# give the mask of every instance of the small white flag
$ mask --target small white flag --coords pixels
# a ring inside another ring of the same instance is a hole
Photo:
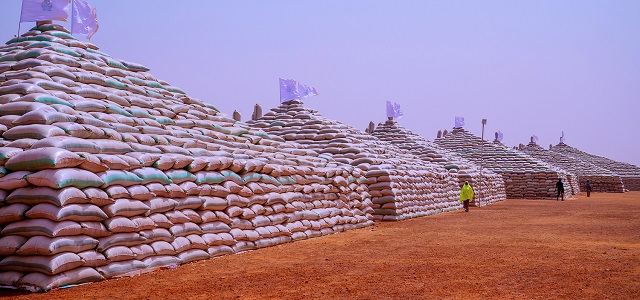
[[[393,104],[389,101],[387,99],[386,104],[386,114],[388,118],[393,117],[395,117],[395,114]]]
[[[498,135],[497,139],[498,141],[502,141],[503,139],[503,133],[500,131],[498,131]]]
[[[395,118],[400,118],[404,115],[402,110],[401,109],[399,104],[395,102],[394,103],[393,107],[394,107]]]
[[[402,110],[401,109],[399,104],[394,102],[394,103],[391,102],[387,100],[386,103],[387,118],[388,117],[390,117],[398,119],[404,115]]]
[[[24,22],[45,21],[50,20],[67,21],[69,14],[69,4],[71,0],[23,0],[22,3],[20,22]]]
[[[456,115],[455,120],[455,124],[454,128],[461,128],[465,125],[464,121],[464,117],[457,117]]]
[[[310,87],[301,83],[298,82],[298,90],[300,98],[301,99],[302,99],[313,96],[318,95],[318,94],[315,88],[314,87]]]
[[[539,142],[538,141],[538,137],[535,135],[534,134],[531,138],[531,141],[535,143]]]
[[[97,32],[99,27],[98,25],[96,9],[89,6],[87,2],[83,0],[73,0],[72,12],[71,31],[72,34],[83,34],[89,39]]]
[[[290,100],[299,99],[300,95],[298,89],[297,83],[295,80],[291,79],[284,79],[280,78],[279,80],[280,84],[280,102],[285,102]]]
[[[564,133],[562,130],[562,134],[560,138],[560,143],[564,143]]]

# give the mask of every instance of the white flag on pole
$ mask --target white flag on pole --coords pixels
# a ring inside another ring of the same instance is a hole
[[[464,121],[464,117],[457,117],[456,115],[455,120],[455,124],[454,128],[461,128],[465,125]]]
[[[395,118],[400,118],[404,115],[402,110],[401,109],[399,104],[395,102],[394,101],[394,106],[393,104],[394,110]]]
[[[298,91],[300,96],[300,100],[313,95],[310,95],[311,91],[310,87],[307,86],[299,82],[297,82]]]
[[[560,138],[560,143],[564,143],[564,133],[562,130],[562,134]]]
[[[69,15],[69,4],[71,0],[23,0],[22,3],[20,22],[29,22],[53,20],[66,21]]]
[[[532,142],[537,143],[538,141],[538,137],[535,135],[533,135],[531,139]]]
[[[398,118],[402,117],[404,115],[402,110],[401,109],[399,104],[395,102],[393,104],[392,102],[387,100],[386,105],[387,117]]]
[[[498,135],[497,139],[498,141],[502,141],[503,139],[503,133],[500,131],[498,131]]]
[[[391,102],[387,100],[386,103],[386,114],[388,118],[390,117],[394,117],[395,115],[394,111],[394,107],[392,103]]]
[[[298,90],[300,98],[301,99],[302,99],[313,96],[318,95],[318,94],[315,88],[314,87],[310,87],[301,83],[298,82]]]
[[[300,95],[298,89],[297,83],[295,80],[291,79],[284,79],[280,78],[279,80],[280,84],[280,102],[285,102],[290,100],[299,99]]]
[[[97,32],[99,28],[97,18],[96,9],[91,7],[86,1],[82,0],[72,0],[73,2],[72,10],[71,33],[74,34],[83,34],[89,39]]]

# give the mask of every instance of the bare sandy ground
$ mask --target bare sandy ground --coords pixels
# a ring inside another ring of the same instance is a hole
[[[562,202],[547,200],[509,200],[480,208],[472,207],[469,213],[459,211],[393,223],[379,223],[372,227],[184,265],[172,270],[163,270],[135,277],[111,280],[37,294],[0,290],[3,299],[640,299],[640,191],[621,194],[594,193],[589,199],[582,193],[573,199]]]

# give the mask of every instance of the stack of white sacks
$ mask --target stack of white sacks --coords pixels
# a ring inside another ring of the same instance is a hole
[[[603,157],[587,153],[563,143],[550,147],[550,150],[556,152],[596,165],[620,176],[624,185],[624,190],[636,191],[640,191],[640,167],[632,164],[617,161]]]
[[[520,150],[531,156],[553,165],[557,166],[578,176],[579,183],[581,191],[585,191],[585,184],[586,180],[590,180],[594,192],[624,192],[624,186],[620,176],[586,161],[567,156],[558,152],[548,150],[541,147],[532,141]]]
[[[279,135],[287,141],[294,141],[335,161],[355,167],[363,171],[367,180],[375,220],[393,221],[422,216],[461,208],[458,198],[459,190],[457,179],[439,164],[427,162],[408,152],[340,122],[328,119],[313,110],[304,107],[302,102],[298,100],[283,102],[279,107],[272,109],[263,116],[259,116],[254,120],[247,122],[252,126],[263,129],[270,135]]]
[[[249,127],[218,112],[214,107],[189,97],[180,90],[150,75],[145,67],[110,57],[91,44],[78,41],[59,25],[46,25],[33,29],[0,48],[0,286],[34,290],[47,290],[57,287],[141,273],[194,261],[372,225],[372,213],[363,170],[334,162],[331,158]]]
[[[421,159],[425,161],[442,165],[446,169],[457,179],[459,188],[467,181],[471,184],[475,192],[475,198],[473,203],[477,206],[482,206],[506,199],[505,188],[504,181],[501,176],[487,169],[480,171],[479,167],[461,156],[443,148],[410,131],[392,120],[379,123],[372,133],[372,135],[384,141],[386,141],[417,156]]]
[[[501,175],[505,182],[506,194],[508,198],[540,198],[547,199],[556,198],[555,184],[560,177],[565,183],[565,197],[569,198],[578,187],[576,176],[558,168],[552,166],[519,151],[509,148],[498,142],[492,143],[485,141],[462,128],[454,128],[452,131],[435,140],[435,143],[444,148],[457,153],[463,157],[477,164],[481,164],[486,168]]]

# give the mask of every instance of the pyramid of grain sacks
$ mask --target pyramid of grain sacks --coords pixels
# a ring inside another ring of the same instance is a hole
[[[623,192],[624,186],[620,176],[600,167],[588,162],[565,155],[561,153],[544,149],[532,140],[532,141],[520,150],[531,156],[558,167],[577,175],[579,182],[581,191],[585,191],[585,184],[586,180],[590,180],[594,192]]]
[[[483,170],[480,175],[480,168],[466,159],[455,153],[445,149],[408,130],[390,118],[389,120],[379,123],[377,127],[373,130],[372,135],[382,140],[390,143],[415,155],[428,162],[439,164],[449,170],[457,179],[460,187],[466,180],[473,185],[476,196],[473,203],[477,206],[486,205],[498,201],[506,199],[505,188],[504,181],[500,175],[495,173],[490,170]]]
[[[551,151],[557,152],[598,166],[620,176],[626,190],[636,191],[640,190],[640,167],[632,164],[616,161],[603,157],[587,153],[572,147],[562,142],[550,148]]]
[[[519,144],[518,146],[513,148],[516,151],[536,159],[546,164],[553,170],[566,175],[566,179],[563,179],[565,189],[570,188],[573,194],[576,194],[580,192],[580,183],[578,177],[575,173],[569,171],[557,165],[552,164],[546,161],[530,155],[523,151],[527,146],[524,144]],[[534,137],[531,137],[531,143],[536,143],[533,141]],[[499,145],[503,145],[502,143],[498,142]]]
[[[440,165],[423,161],[403,150],[343,123],[325,118],[316,111],[304,107],[299,99],[285,102],[260,117],[248,122],[252,126],[263,129],[270,135],[279,135],[287,141],[294,141],[340,163],[356,167],[364,171],[374,211],[374,220],[395,220],[426,215],[461,208],[458,198],[458,188],[454,177]]]
[[[253,129],[220,113],[213,107],[189,97],[181,90],[153,77],[144,66],[110,57],[93,45],[76,40],[62,26],[47,24],[32,29],[21,37],[12,39],[0,51],[0,285],[31,290],[48,290],[56,287],[136,274],[189,262],[328,234],[373,224],[363,171],[348,165],[339,164],[313,151]]]
[[[507,198],[556,198],[555,185],[558,178],[562,178],[565,183],[565,197],[569,197],[573,194],[571,186],[577,187],[577,179],[568,172],[561,170],[521,152],[507,147],[499,143],[494,143],[486,141],[461,128],[454,128],[452,131],[435,140],[435,143],[446,149],[456,152],[463,157],[492,171],[499,174],[504,178]],[[566,184],[571,182],[573,178],[574,184]]]

